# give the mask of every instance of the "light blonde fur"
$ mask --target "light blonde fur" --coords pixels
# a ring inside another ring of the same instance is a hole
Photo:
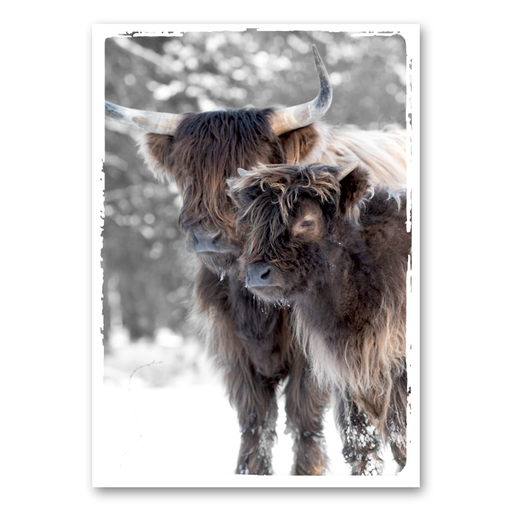
[[[319,162],[332,166],[342,166],[355,161],[360,160],[372,169],[372,178],[375,186],[388,187],[394,190],[401,190],[406,186],[407,180],[406,149],[406,135],[405,130],[391,126],[383,130],[362,130],[350,127],[334,128],[322,123],[317,123],[313,126],[319,134],[318,140],[307,156],[301,161],[290,161],[286,163],[306,165]]]
[[[362,410],[366,412],[374,425],[383,433],[392,399],[393,379],[402,372],[406,353],[406,334],[404,316],[399,310],[406,305],[390,304],[384,299],[379,316],[365,331],[362,337],[345,340],[332,349],[320,333],[313,331],[300,308],[293,308],[293,323],[296,337],[303,348],[311,365],[312,372],[320,388],[324,390],[338,388],[342,396],[350,396],[353,402]],[[343,346],[343,352],[335,349]]]

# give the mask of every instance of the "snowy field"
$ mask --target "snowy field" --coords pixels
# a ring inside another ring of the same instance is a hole
[[[278,438],[273,451],[274,475],[270,477],[244,476],[234,475],[240,437],[236,413],[230,406],[219,376],[213,372],[198,346],[193,344],[177,349],[166,349],[153,346],[126,349],[124,357],[106,357],[104,384],[98,388],[94,403],[93,485],[99,487],[147,487],[274,486],[318,485],[323,486],[351,486],[357,478],[351,477],[349,467],[343,462],[341,454],[341,441],[336,430],[331,409],[327,412],[325,432],[330,462],[329,472],[322,477],[290,477],[290,470],[293,462],[292,439],[285,431],[284,397],[279,398]],[[388,484],[397,485],[396,466],[388,449],[383,454],[386,461],[385,478]],[[182,365],[179,370],[173,360]]]

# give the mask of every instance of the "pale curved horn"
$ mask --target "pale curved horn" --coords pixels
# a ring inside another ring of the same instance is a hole
[[[174,135],[179,122],[183,119],[183,115],[177,114],[146,111],[137,110],[119,106],[105,101],[105,116],[116,121],[139,130],[146,133],[152,133],[166,135]]]
[[[310,102],[286,108],[276,111],[271,121],[272,129],[277,135],[306,126],[318,120],[324,116],[331,104],[333,95],[330,80],[326,69],[315,45],[312,45],[313,53],[319,77],[320,85],[320,91],[316,98]]]
[[[242,168],[238,168],[238,174],[242,177],[244,177],[248,175],[249,173],[248,171]]]

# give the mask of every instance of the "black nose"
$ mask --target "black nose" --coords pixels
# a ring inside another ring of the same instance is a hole
[[[204,252],[222,252],[222,247],[223,235],[221,231],[218,231],[214,233],[208,232],[199,232],[195,230],[192,230],[192,237],[195,251],[199,253]]]
[[[255,263],[249,265],[247,271],[247,285],[253,287],[262,287],[271,286],[274,281],[275,273],[273,265],[268,264],[264,263]]]

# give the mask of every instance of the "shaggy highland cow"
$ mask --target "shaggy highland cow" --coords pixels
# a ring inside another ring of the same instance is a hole
[[[309,475],[322,474],[327,465],[322,433],[322,419],[328,396],[327,390],[320,390],[312,378],[303,352],[294,341],[287,310],[270,304],[263,307],[239,280],[238,259],[243,249],[243,242],[236,233],[235,208],[227,193],[226,179],[236,174],[238,167],[250,168],[260,163],[270,164],[323,162],[332,165],[341,165],[357,160],[363,160],[373,167],[373,180],[396,188],[404,185],[406,172],[404,131],[369,131],[334,129],[318,122],[329,108],[332,98],[332,90],[327,73],[315,47],[314,56],[321,84],[317,98],[304,104],[279,110],[267,109],[250,109],[184,114],[166,114],[134,110],[106,103],[106,116],[144,132],[140,145],[140,151],[149,167],[156,175],[175,180],[184,200],[179,221],[181,227],[187,234],[187,249],[200,257],[195,287],[195,314],[208,342],[208,349],[224,376],[231,404],[236,408],[241,431],[241,445],[235,472],[245,474],[272,474],[271,450],[274,439],[277,410],[276,389],[285,380],[287,424],[294,436],[295,460],[292,473]]]
[[[394,457],[401,470],[406,464],[406,424],[407,378],[405,361],[406,277],[412,235],[406,230],[405,193],[391,193],[387,188],[373,187],[369,171],[356,162],[341,168],[315,164],[304,167],[285,165],[258,167],[249,172],[239,168],[242,177],[229,179],[230,194],[239,207],[238,222],[240,232],[245,234],[245,249],[241,261],[241,276],[250,291],[267,304],[291,304],[293,325],[298,339],[304,346],[321,390],[332,387],[336,394],[336,418],[344,444],[343,454],[355,475],[381,473],[382,463],[379,454],[383,442],[389,442]]]

